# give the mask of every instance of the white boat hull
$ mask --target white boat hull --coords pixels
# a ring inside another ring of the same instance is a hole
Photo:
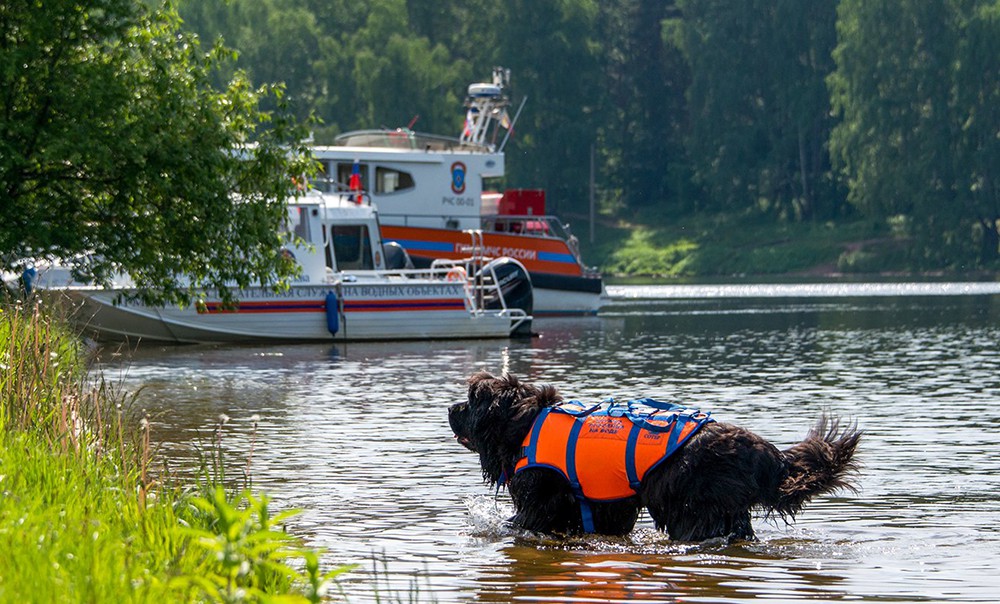
[[[246,342],[255,341],[294,341],[299,342],[379,340],[479,338],[505,338],[510,336],[516,320],[509,312],[474,312],[467,308],[462,284],[438,283],[399,284],[390,287],[358,283],[333,286],[294,286],[284,294],[275,294],[269,290],[259,288],[239,291],[239,309],[227,310],[216,300],[197,307],[153,307],[131,301],[114,304],[121,291],[79,287],[59,289],[80,305],[75,316],[77,322],[101,339],[123,339],[183,343]],[[337,294],[336,331],[330,329],[327,310],[327,295],[332,291]]]
[[[603,286],[600,293],[569,291],[561,289],[553,289],[541,287],[535,287],[533,291],[535,304],[533,314],[537,316],[595,315],[599,312],[601,308],[610,302],[610,298]]]

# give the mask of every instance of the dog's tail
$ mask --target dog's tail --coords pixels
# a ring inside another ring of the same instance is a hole
[[[809,500],[818,495],[842,489],[858,492],[851,480],[859,469],[853,457],[862,434],[855,424],[842,427],[839,420],[824,415],[802,442],[782,452],[789,473],[779,486],[779,502],[773,509],[785,519],[793,518]]]

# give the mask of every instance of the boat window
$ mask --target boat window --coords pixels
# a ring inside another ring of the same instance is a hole
[[[414,188],[415,184],[412,174],[390,168],[380,167],[376,167],[376,193],[392,193],[398,191]]]
[[[319,192],[334,192],[337,190],[336,183],[331,170],[331,162],[328,160],[319,160],[319,168],[313,180],[313,185]]]
[[[292,217],[293,226],[293,230],[296,236],[308,241],[310,239],[309,234],[309,222],[307,209],[303,207],[297,207]]]
[[[364,225],[336,225],[331,227],[331,243],[338,270],[373,270],[374,265],[368,227]]]
[[[336,267],[333,261],[333,253],[331,249],[331,245],[329,239],[328,240],[327,225],[322,226],[323,245],[325,256],[326,267],[332,270],[336,270]]]

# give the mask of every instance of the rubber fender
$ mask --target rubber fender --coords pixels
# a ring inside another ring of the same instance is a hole
[[[326,295],[325,302],[325,306],[328,330],[332,335],[336,335],[339,330],[339,306],[337,297],[335,291],[331,291]]]

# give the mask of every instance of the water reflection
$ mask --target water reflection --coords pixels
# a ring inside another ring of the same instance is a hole
[[[840,598],[851,595],[841,565],[818,563],[814,545],[802,540],[738,545],[714,544],[679,544],[667,542],[663,536],[646,530],[624,542],[591,543],[569,548],[566,544],[544,545],[535,540],[503,547],[503,564],[481,570],[477,601],[529,601],[671,602],[703,599],[726,600],[753,597]]]
[[[644,299],[658,301],[674,299],[712,299],[795,298],[902,297],[913,296],[979,296],[1000,294],[1000,282],[862,282],[836,281],[824,283],[764,283],[668,285],[646,285],[608,286],[608,295],[617,300],[631,300]]]
[[[338,562],[356,562],[380,573],[354,572],[343,584],[352,601],[407,599],[451,601],[575,600],[667,602],[681,600],[737,601],[756,598],[915,601],[993,600],[996,560],[1000,559],[1000,429],[1000,295],[978,293],[973,295],[821,296],[683,299],[622,299],[597,318],[537,320],[540,336],[529,340],[247,347],[192,347],[140,349],[128,362],[125,380],[156,419],[154,433],[173,453],[193,455],[194,443],[212,433],[221,413],[231,417],[222,434],[228,458],[241,465],[250,451],[252,417],[260,418],[251,472],[256,486],[272,494],[277,507],[304,509],[292,526]],[[510,370],[528,379],[556,384],[567,396],[586,400],[648,396],[686,400],[756,431],[783,447],[798,441],[825,410],[858,421],[867,435],[860,452],[864,467],[860,494],[825,498],[807,507],[792,528],[755,522],[761,542],[741,545],[670,543],[644,517],[629,540],[554,542],[513,533],[503,525],[510,509],[481,483],[476,458],[455,443],[446,422],[446,406],[464,396],[464,378],[478,369]]]

